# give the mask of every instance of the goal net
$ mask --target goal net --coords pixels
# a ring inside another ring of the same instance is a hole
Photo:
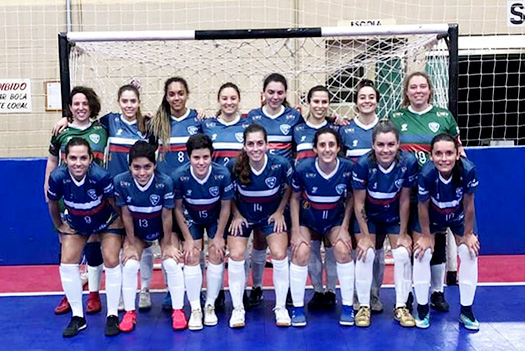
[[[319,84],[327,86],[331,93],[331,108],[340,115],[353,115],[355,87],[361,79],[366,78],[374,81],[381,94],[378,115],[383,117],[399,107],[402,99],[402,80],[410,71],[423,70],[431,75],[436,91],[434,105],[448,107],[449,85],[449,49],[447,42],[448,24],[373,27],[344,27],[249,30],[111,32],[71,32],[67,34],[68,57],[69,65],[69,76],[62,71],[62,83],[70,86],[85,85],[94,88],[101,98],[104,109],[117,110],[116,97],[118,88],[133,81],[141,86],[142,110],[153,113],[162,102],[164,81],[173,76],[180,76],[188,80],[190,92],[188,106],[214,116],[218,108],[217,95],[218,87],[228,81],[238,85],[241,91],[241,106],[243,114],[260,105],[263,80],[269,74],[275,72],[283,74],[288,80],[288,99],[293,106],[304,107],[306,95],[310,88]]]

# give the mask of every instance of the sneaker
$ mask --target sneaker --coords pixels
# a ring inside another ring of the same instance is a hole
[[[279,308],[275,307],[273,310],[275,314],[276,321],[276,325],[280,327],[289,327],[291,324],[291,320],[287,309],[283,307]]]
[[[191,313],[190,318],[188,322],[188,329],[193,331],[202,330],[203,328],[203,314],[201,309],[199,308],[192,310]]]
[[[90,292],[88,296],[86,307],[86,313],[91,314],[97,313],[101,311],[101,304],[99,292],[95,292]]]
[[[172,311],[172,326],[174,330],[182,330],[186,328],[187,326],[187,320],[183,310],[181,309],[176,309]]]
[[[172,304],[170,292],[168,291],[162,303],[162,309],[167,311],[171,311],[172,309]]]
[[[404,327],[412,327],[416,326],[414,318],[410,313],[406,307],[399,307],[394,310],[394,319],[399,322],[400,325]]]
[[[263,300],[263,291],[261,287],[254,287],[251,291],[249,296],[248,303],[249,307],[252,308],[259,305]]]
[[[144,288],[140,290],[139,297],[139,305],[138,303],[139,310],[150,310],[151,308],[151,299],[149,289],[145,288]]]
[[[224,311],[225,305],[225,293],[223,289],[222,288],[219,292],[217,299],[215,301],[215,310],[218,311]]]
[[[136,311],[132,310],[134,311],[127,311],[124,315],[120,323],[119,322],[119,327],[120,331],[125,332],[130,332],[135,328],[136,320]]]
[[[442,292],[434,292],[431,294],[430,301],[430,306],[436,310],[437,311],[444,312],[448,312],[449,310],[449,305],[445,299],[444,297],[444,293]]]
[[[353,306],[349,305],[342,305],[340,318],[339,323],[341,325],[346,326],[350,326],[354,325],[354,313]]]
[[[292,326],[297,327],[302,327],[306,326],[307,322],[306,321],[306,317],[304,309],[304,307],[293,307],[292,311],[291,324]]]
[[[458,285],[457,278],[457,272],[455,271],[448,271],[446,275],[446,285],[449,286],[456,286]]]
[[[286,306],[289,307],[293,307],[293,302],[291,294],[291,292],[292,291],[288,290],[286,300]]]
[[[466,329],[474,331],[478,331],[479,329],[479,321],[473,316],[471,317],[474,317],[473,321],[470,317],[463,313],[461,313],[459,319],[460,323],[463,324]]]
[[[241,328],[245,326],[245,311],[242,307],[240,308],[235,308],[233,309],[231,317],[229,323],[230,328]]]
[[[245,289],[243,296],[243,306],[245,311],[250,309],[251,306],[250,306],[248,294]]]
[[[361,306],[358,311],[355,317],[355,325],[359,327],[366,327],[370,326],[371,318],[371,310],[369,307],[365,306]]]
[[[324,308],[325,306],[325,294],[316,291],[308,303],[308,309],[311,310],[319,310]]]
[[[422,320],[420,319],[418,313],[416,313],[416,315],[414,319],[415,321],[415,326],[418,328],[426,329],[430,327],[430,312],[426,314],[426,315]]]
[[[325,309],[330,310],[334,308],[335,308],[337,302],[335,293],[331,291],[328,291],[324,293],[324,302],[323,300],[324,307]]]
[[[118,311],[120,312],[124,312],[125,310],[124,302],[123,301],[123,297],[121,293],[119,300]]]
[[[63,332],[63,337],[72,337],[78,334],[78,332],[86,328],[87,326],[85,318],[76,316],[73,316],[65,330]]]
[[[383,312],[383,305],[380,299],[380,297],[378,291],[372,291],[370,298],[370,308],[372,313],[374,313],[378,314]]]
[[[204,314],[204,325],[209,326],[214,326],[218,324],[218,320],[217,315],[216,315],[214,306],[213,306],[209,304],[205,307]]]
[[[54,313],[58,315],[59,315],[67,313],[71,311],[71,308],[66,296],[64,296],[56,307],[55,306]]]
[[[105,331],[105,335],[108,336],[115,336],[119,334],[120,333],[118,316],[112,315],[111,315],[107,317]]]

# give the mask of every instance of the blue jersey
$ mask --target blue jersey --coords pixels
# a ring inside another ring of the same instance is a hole
[[[264,127],[267,132],[268,139],[269,153],[274,155],[278,155],[286,158],[290,163],[293,161],[292,154],[292,140],[293,128],[298,124],[304,121],[299,111],[290,107],[286,107],[282,106],[281,112],[273,116],[267,115],[262,107],[250,111],[247,116],[247,121],[251,124],[258,124]]]
[[[379,120],[377,117],[371,125],[364,125],[355,117],[348,125],[340,128],[339,130],[342,142],[346,149],[346,157],[351,159],[354,163],[357,162],[358,158],[370,151],[372,147],[372,134],[373,128],[378,124]]]
[[[231,122],[226,122],[218,118],[205,120],[202,125],[203,132],[211,138],[213,142],[214,153],[213,154],[213,161],[227,167],[231,172],[235,163],[236,159],[243,147],[243,133],[245,128],[249,125],[247,119],[239,117]]]
[[[111,113],[104,116],[100,119],[100,123],[105,127],[108,132],[108,144],[107,169],[113,177],[128,170],[128,155],[132,145],[139,140],[143,140],[147,141],[147,136],[142,134],[138,129],[137,120],[129,121],[119,113]]]
[[[233,197],[233,185],[231,179],[230,172],[223,166],[213,162],[210,167],[209,172],[204,179],[198,179],[194,174],[190,164],[188,162],[173,172],[172,177],[174,181],[175,195],[175,199],[183,199],[183,204],[188,213],[189,217],[197,224],[205,224],[218,221],[222,200],[231,200]]]
[[[186,143],[190,136],[194,135],[202,131],[201,122],[197,118],[197,111],[188,109],[187,113],[179,118],[171,117],[171,132],[168,152],[164,152],[162,144],[158,147],[162,155],[157,163],[157,169],[165,174],[169,174],[178,167],[188,161],[186,150]]]
[[[131,172],[127,171],[118,175],[114,178],[114,182],[116,203],[119,207],[127,206],[133,220],[134,231],[135,235],[145,241],[153,241],[161,238],[163,234],[162,212],[163,208],[174,209],[174,202],[173,183],[170,177],[157,171],[145,186],[141,186],[132,176]]]
[[[107,200],[113,197],[114,190],[112,181],[109,173],[101,167],[93,163],[89,168],[87,173],[83,179],[79,181],[72,177],[66,166],[61,166],[53,171],[50,175],[49,182],[49,188],[47,192],[48,198],[52,201],[58,201],[63,198],[65,207],[67,211],[65,218],[71,228],[80,234],[87,235],[102,232],[106,229],[117,216],[117,214],[115,210]]]
[[[441,226],[448,226],[464,222],[463,198],[464,194],[474,194],[477,188],[478,184],[475,165],[469,160],[462,158],[463,168],[460,177],[460,185],[456,186],[452,177],[444,179],[431,161],[424,165],[419,176],[418,185],[418,198],[419,202],[424,202],[430,199],[429,213],[430,224]]]
[[[345,208],[345,200],[351,192],[351,187],[352,163],[348,160],[342,158],[338,158],[336,167],[330,174],[326,174],[319,168],[317,158],[311,158],[301,161],[296,167],[292,183],[293,191],[301,193],[300,221],[302,225],[315,228],[330,228],[339,224],[344,216]]]
[[[277,209],[282,199],[284,187],[288,184],[290,184],[293,171],[291,164],[283,157],[276,155],[268,155],[267,153],[265,164],[261,171],[257,172],[251,169],[251,183],[247,185],[241,184],[238,179],[234,178],[235,186],[236,205],[242,216],[246,218],[249,223],[258,223],[262,221],[266,221]]]
[[[312,124],[307,121],[305,123],[301,123],[295,126],[293,130],[293,141],[295,146],[296,156],[296,160],[299,161],[305,158],[312,158],[316,157],[316,156],[313,150],[313,144],[315,133],[322,128],[327,127],[331,128],[337,131],[338,127],[332,124],[325,120],[324,122],[317,126]]]
[[[372,155],[373,151],[359,158],[353,169],[352,182],[352,186],[354,190],[366,190],[365,210],[368,218],[374,222],[385,223],[393,223],[399,221],[399,200],[401,189],[415,186],[418,174],[418,166],[416,158],[410,153],[400,150],[399,160],[394,161],[388,169],[384,169],[373,159]]]

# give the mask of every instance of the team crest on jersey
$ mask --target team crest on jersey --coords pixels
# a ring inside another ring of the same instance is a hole
[[[340,195],[341,195],[345,192],[346,188],[346,184],[338,184],[335,188],[336,192]]]
[[[100,135],[96,134],[93,134],[89,135],[89,138],[93,143],[98,144],[100,141]]]
[[[395,181],[395,185],[399,190],[402,187],[403,183],[403,179],[399,179]]]
[[[209,188],[209,193],[214,197],[218,196],[219,194],[219,188],[216,186]]]
[[[436,122],[432,122],[428,124],[429,129],[434,133],[435,133],[439,130],[440,126],[440,124]]]
[[[405,123],[401,125],[401,130],[402,132],[407,131],[407,126],[409,126]]]
[[[283,124],[281,125],[280,126],[280,130],[284,135],[288,135],[290,131],[291,127],[291,126],[287,124]]]
[[[96,190],[94,189],[89,189],[87,192],[88,195],[91,199],[96,200],[97,198]]]
[[[235,133],[235,139],[240,143],[242,143],[244,141],[243,134],[244,133],[239,132],[237,133]]]
[[[265,179],[265,184],[270,188],[274,188],[277,182],[277,178],[275,177],[269,177]]]
[[[149,198],[151,203],[152,203],[153,206],[155,206],[159,203],[160,199],[160,196],[156,194],[151,194]]]
[[[198,128],[194,126],[189,126],[187,129],[187,130],[190,135],[194,135],[197,134],[198,130]]]

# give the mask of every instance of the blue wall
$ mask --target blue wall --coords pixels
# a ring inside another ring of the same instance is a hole
[[[46,159],[31,159],[0,159],[0,214],[0,233],[2,240],[0,247],[0,265],[39,264],[50,264],[57,263],[58,245],[57,235],[53,229],[43,194],[43,181]],[[525,254],[525,227],[519,217],[525,216],[525,148],[515,147],[513,148],[479,148],[467,150],[468,157],[477,165],[480,186],[476,196],[476,204],[477,220],[483,254]]]

